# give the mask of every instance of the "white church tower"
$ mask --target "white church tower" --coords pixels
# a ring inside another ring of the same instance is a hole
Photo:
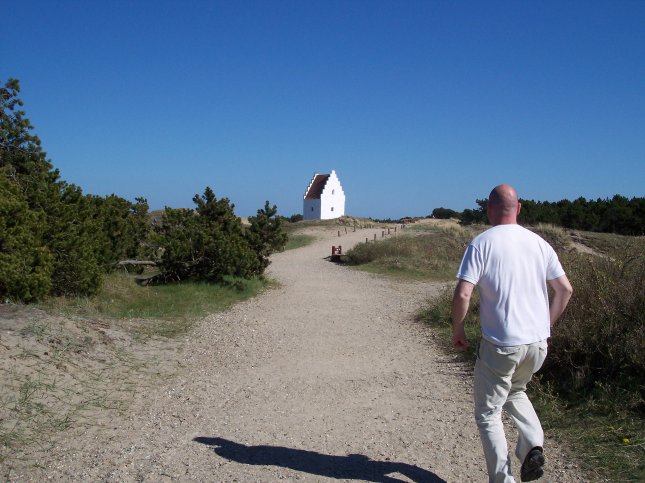
[[[345,194],[335,171],[333,169],[330,174],[321,174],[315,173],[307,189],[303,198],[303,216],[304,220],[321,220],[338,218],[345,215]]]

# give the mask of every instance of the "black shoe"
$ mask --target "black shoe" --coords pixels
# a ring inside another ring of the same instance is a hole
[[[536,480],[543,476],[544,472],[543,467],[545,460],[542,447],[535,447],[529,452],[524,461],[521,468],[521,481],[526,482]]]

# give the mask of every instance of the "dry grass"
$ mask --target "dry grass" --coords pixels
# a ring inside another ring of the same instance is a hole
[[[401,278],[424,280],[449,280],[454,278],[459,261],[468,242],[475,232],[470,228],[465,228],[452,224],[434,224],[426,223],[410,227],[405,227],[404,234],[378,241],[357,245],[347,253],[348,263],[366,271]]]

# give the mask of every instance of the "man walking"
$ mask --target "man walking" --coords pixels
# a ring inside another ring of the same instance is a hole
[[[474,287],[478,286],[480,297],[480,318],[482,337],[478,348],[474,376],[475,419],[480,433],[490,482],[514,482],[509,454],[501,416],[502,409],[506,410],[515,424],[519,437],[515,453],[521,463],[521,481],[531,481],[542,477],[544,464],[542,427],[533,407],[525,392],[532,375],[539,370],[545,360],[550,329],[566,308],[572,293],[572,288],[553,248],[539,236],[517,224],[517,217],[521,208],[515,189],[508,185],[499,185],[491,191],[486,209],[492,227],[473,239],[466,250],[457,275],[459,281],[454,293],[452,305],[453,345],[457,350],[464,350],[468,345],[464,329],[464,321]],[[554,297],[549,305],[547,283],[554,289]]]

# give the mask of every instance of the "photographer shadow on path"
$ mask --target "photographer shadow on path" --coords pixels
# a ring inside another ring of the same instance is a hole
[[[217,437],[196,437],[193,441],[212,446],[215,453],[222,457],[242,464],[255,465],[276,466],[330,478],[390,483],[406,481],[389,475],[398,473],[417,483],[445,483],[444,479],[429,471],[406,463],[370,460],[366,455],[352,454],[345,456],[328,455],[310,451],[277,446],[248,446]]]

